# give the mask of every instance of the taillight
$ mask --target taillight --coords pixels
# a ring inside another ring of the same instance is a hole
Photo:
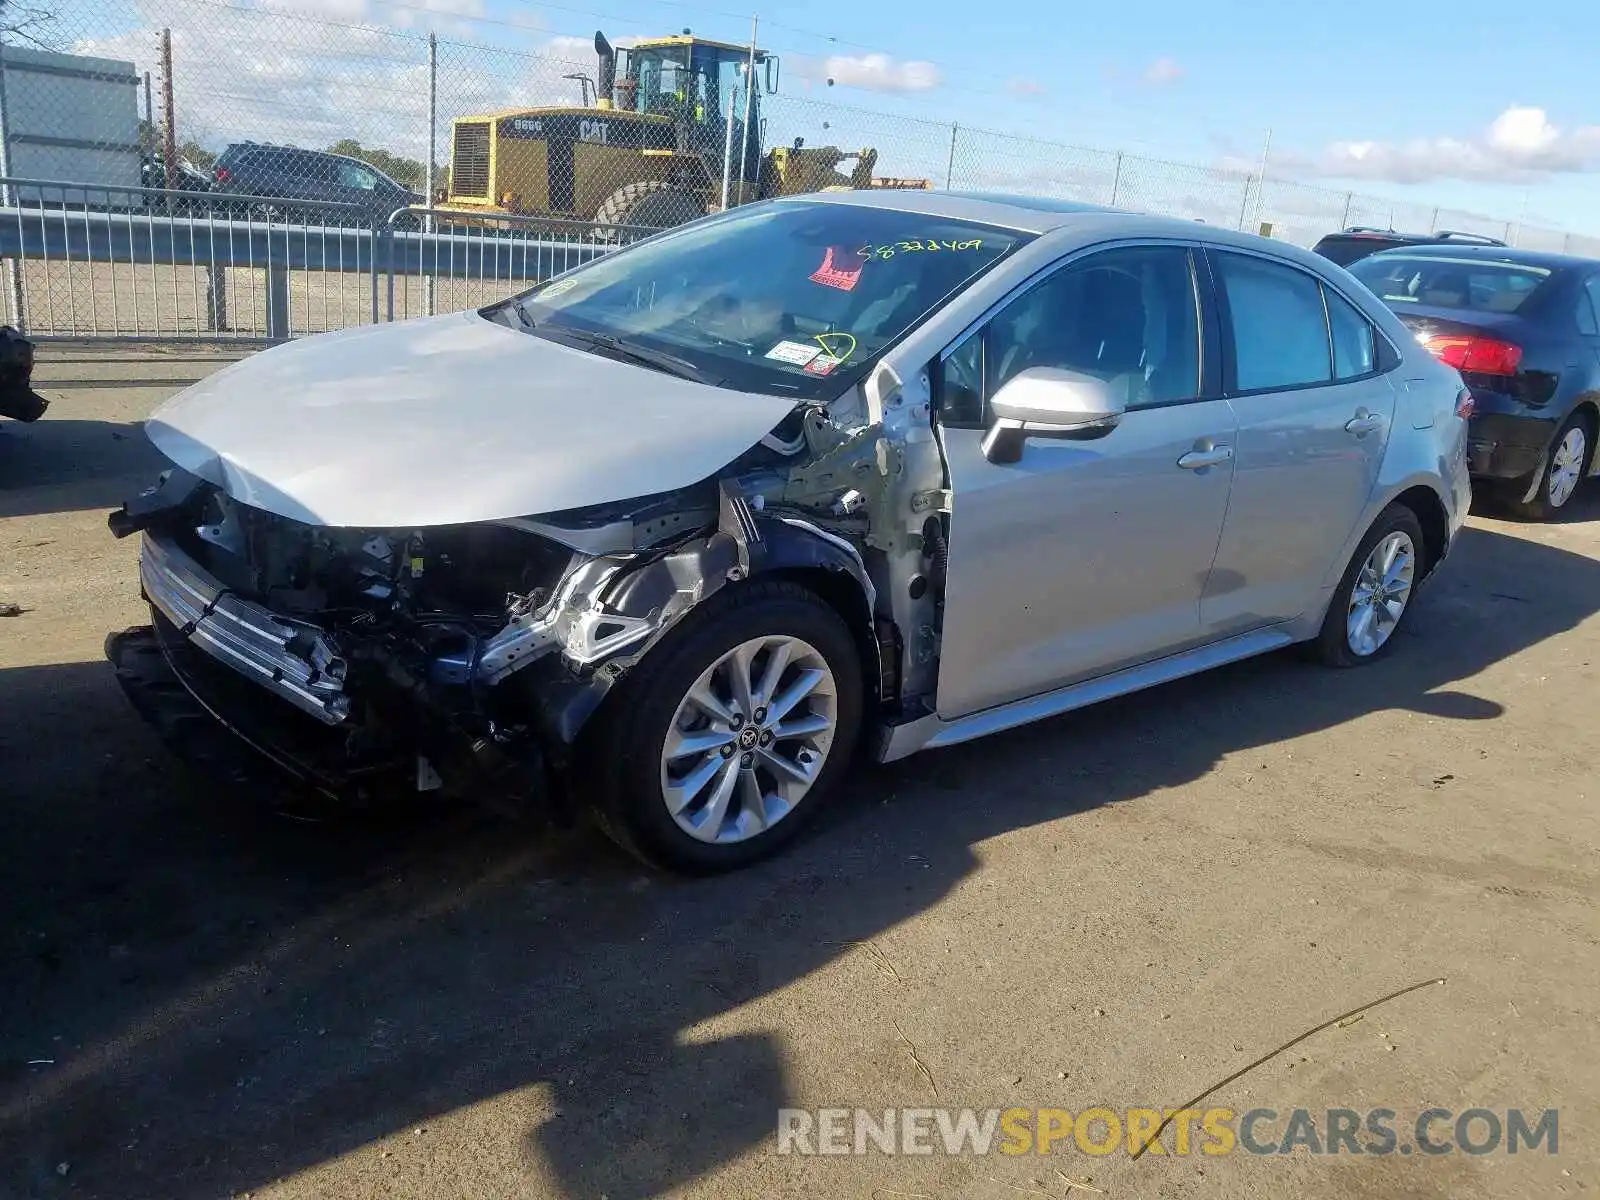
[[[214,177],[216,182],[221,183],[227,183],[231,178],[231,171],[224,167],[219,167],[215,169]]]
[[[1473,416],[1475,409],[1475,400],[1472,392],[1466,388],[1462,388],[1458,393],[1455,411],[1457,416],[1462,419],[1469,419]]]
[[[1443,362],[1461,371],[1495,375],[1516,375],[1522,356],[1522,348],[1515,344],[1496,339],[1472,335],[1452,335],[1441,334],[1424,337],[1421,344]]]

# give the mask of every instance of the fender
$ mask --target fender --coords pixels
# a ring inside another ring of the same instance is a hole
[[[859,551],[844,537],[823,529],[803,517],[779,509],[755,508],[725,480],[720,486],[718,525],[713,533],[687,541],[629,571],[618,572],[589,603],[583,618],[585,626],[601,632],[611,625],[626,629],[648,628],[649,634],[601,661],[586,664],[576,676],[569,668],[553,679],[548,670],[529,673],[545,732],[570,747],[617,679],[644,658],[687,614],[729,584],[785,570],[827,570],[848,577],[860,591],[868,621],[855,631],[867,647],[879,645],[879,636],[871,621],[878,597]]]

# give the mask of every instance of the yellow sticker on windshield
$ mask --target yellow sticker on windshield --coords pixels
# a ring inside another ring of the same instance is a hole
[[[982,249],[982,239],[953,240],[949,239],[906,239],[877,245],[869,244],[863,245],[857,253],[864,259],[888,260],[901,253],[934,252],[955,252]]]
[[[827,356],[833,358],[842,363],[850,358],[857,349],[857,339],[850,333],[838,331],[831,331],[813,335],[813,340],[817,342]]]
[[[580,281],[574,277],[573,279],[557,280],[547,285],[537,296],[542,299],[553,298],[573,289],[577,286]]]

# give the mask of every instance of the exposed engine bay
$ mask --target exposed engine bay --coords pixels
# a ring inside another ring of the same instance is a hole
[[[856,634],[880,726],[924,715],[933,703],[946,556],[948,501],[936,452],[915,455],[921,470],[907,470],[905,442],[932,439],[924,388],[916,403],[887,369],[862,386],[862,411],[843,415],[802,404],[770,435],[711,479],[665,494],[532,517],[423,528],[361,529],[303,523],[239,502],[220,487],[177,467],[109,518],[117,537],[142,533],[141,574],[163,656],[212,715],[320,791],[341,796],[399,787],[479,799],[522,812],[562,796],[578,737],[615,685],[691,609],[730,583],[775,573],[802,580],[841,611]],[[281,697],[264,732],[207,688],[221,665],[217,688],[236,691],[240,676]]]

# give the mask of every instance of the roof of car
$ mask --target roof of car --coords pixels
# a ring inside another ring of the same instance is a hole
[[[884,188],[865,190],[848,190],[807,193],[784,198],[778,202],[819,202],[880,208],[978,222],[1034,233],[1042,233],[1067,223],[1086,218],[1127,217],[1131,214],[1103,207],[1038,197],[981,192]]]
[[[1370,255],[1371,259],[1397,257],[1430,257],[1463,258],[1530,266],[1550,270],[1573,269],[1591,269],[1600,265],[1600,260],[1571,255],[1520,249],[1512,247],[1451,242],[1447,243],[1429,243],[1397,247]]]
[[[1289,243],[1182,218],[1148,215],[1121,209],[1045,197],[985,192],[884,188],[880,189],[809,193],[782,198],[776,203],[815,202],[872,207],[993,225],[1041,235],[1060,228],[1074,227],[1103,238],[1120,236],[1203,238],[1213,242],[1269,249],[1286,257],[1326,265],[1326,260],[1312,258],[1308,252]]]

